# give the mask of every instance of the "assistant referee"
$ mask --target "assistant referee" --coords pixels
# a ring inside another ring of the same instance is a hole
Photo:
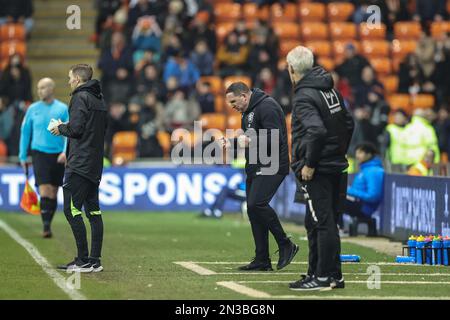
[[[47,129],[49,123],[52,118],[67,121],[69,118],[68,108],[66,104],[54,98],[55,82],[49,78],[42,78],[37,85],[37,91],[38,95],[41,100],[32,104],[28,109],[22,123],[19,152],[19,160],[24,169],[27,164],[28,152],[31,143],[31,153],[35,179],[35,183],[38,187],[40,198],[41,216],[43,224],[43,238],[52,238],[51,223],[57,207],[57,196],[58,188],[62,185],[64,174],[64,166],[66,159],[65,150],[66,138],[53,136]]]
[[[69,72],[69,83],[73,91],[69,107],[70,121],[66,123],[61,123],[52,130],[52,134],[65,136],[69,138],[67,149],[67,162],[63,188],[64,194],[64,212],[74,235],[78,252],[77,257],[71,262],[58,268],[81,272],[98,272],[103,270],[100,259],[103,239],[103,224],[99,202],[99,186],[103,169],[104,144],[107,121],[107,108],[104,102],[99,80],[92,79],[93,71],[89,65],[79,64],[72,67]],[[86,230],[81,211],[83,206],[91,227],[91,250],[89,254]]]

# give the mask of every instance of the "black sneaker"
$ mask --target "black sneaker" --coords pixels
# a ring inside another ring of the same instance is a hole
[[[340,277],[342,278],[338,280],[333,278],[332,277],[331,285],[333,288],[334,289],[344,289],[345,287],[345,282],[343,277]]]
[[[48,230],[49,231],[43,231],[42,237],[46,239],[48,239],[52,238],[52,232]]]
[[[258,261],[255,259],[248,264],[243,266],[238,267],[238,270],[245,271],[273,271],[270,259],[266,261]]]
[[[284,246],[279,248],[279,260],[277,266],[277,270],[280,270],[290,264],[297,253],[299,249],[299,246],[295,244],[291,241],[290,240],[288,244]]]
[[[289,286],[291,290],[302,291],[328,291],[333,289],[337,287],[333,286],[335,283],[334,279],[328,278],[327,280],[323,281],[319,280],[316,276],[309,280],[311,281],[297,282],[296,285]]]
[[[57,269],[62,270],[64,270],[68,272],[75,272],[88,273],[93,271],[93,268],[90,262],[88,261],[83,260],[76,257],[73,261],[68,263],[69,264],[61,265],[57,266]]]
[[[103,267],[101,263],[100,259],[90,259],[90,263],[92,268],[92,272],[99,272],[103,271]]]
[[[312,280],[314,276],[308,275],[301,275],[301,278],[298,280],[294,282],[289,283],[289,288],[296,288],[302,285],[303,283],[308,282]]]

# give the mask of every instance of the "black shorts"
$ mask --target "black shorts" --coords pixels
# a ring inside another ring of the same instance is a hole
[[[63,189],[64,197],[64,211],[66,215],[71,215],[74,217],[82,213],[82,208],[84,207],[85,212],[91,215],[100,215],[101,213],[99,203],[99,185],[73,172],[66,172],[64,179]]]
[[[32,150],[32,162],[35,178],[35,184],[38,186],[45,184],[50,184],[56,186],[62,186],[63,182],[65,166],[57,162],[57,159],[60,153],[54,154],[44,153],[36,150]]]

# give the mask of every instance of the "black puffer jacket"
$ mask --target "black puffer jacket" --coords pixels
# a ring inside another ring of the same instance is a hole
[[[298,178],[302,178],[300,172],[305,164],[320,173],[340,173],[349,166],[345,157],[354,128],[354,121],[344,105],[342,97],[339,92],[333,89],[333,80],[330,74],[321,67],[314,67],[296,84],[292,115],[292,168]]]
[[[267,148],[262,153],[259,147],[263,144],[261,141],[251,143],[250,148],[246,148],[246,173],[248,177],[256,176],[261,174],[261,168],[266,167],[274,166],[276,163],[266,163],[260,159],[262,154],[266,155],[272,159],[271,150],[271,129],[279,129],[279,148],[276,150],[279,156],[278,160],[279,164],[276,174],[287,175],[289,172],[289,156],[287,138],[287,133],[285,117],[281,107],[274,99],[258,88],[253,88],[248,108],[242,115],[242,128],[247,135],[249,134],[249,129],[254,129],[258,135],[258,139],[260,139],[260,129],[267,129]],[[250,161],[256,159],[257,154],[257,161]]]
[[[103,167],[104,141],[107,123],[107,108],[103,100],[100,84],[99,80],[90,80],[73,91],[69,107],[69,123],[59,125],[58,129],[62,135],[68,137],[66,172],[73,172],[82,176],[90,180],[95,183],[99,183],[101,178]]]

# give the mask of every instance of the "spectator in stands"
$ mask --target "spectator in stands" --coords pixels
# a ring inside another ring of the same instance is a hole
[[[215,54],[217,49],[217,44],[216,33],[212,28],[209,23],[210,18],[210,14],[206,11],[199,11],[196,15],[188,29],[183,33],[183,39],[184,47],[191,51],[192,51],[194,45],[201,39],[205,39],[207,43],[209,49]]]
[[[433,171],[431,169],[434,163],[435,154],[433,150],[429,149],[430,150],[427,150],[422,160],[415,164],[409,169],[407,173],[408,175],[419,176],[429,176],[433,175]]]
[[[169,58],[174,56],[183,51],[183,48],[182,43],[180,39],[181,34],[180,36],[177,32],[174,32],[165,28],[162,40],[162,45],[163,45],[161,58],[160,60],[162,64],[166,63],[169,59]]]
[[[435,57],[434,57],[436,65],[435,69],[434,78],[434,83],[436,87],[435,94],[436,98],[437,106],[450,106],[450,102],[449,98],[450,94],[450,86],[448,85],[450,82],[450,33],[444,33],[437,39],[436,44]]]
[[[333,80],[334,84],[334,88],[338,90],[341,94],[347,107],[347,108],[352,109],[354,108],[354,98],[352,90],[347,79],[343,78],[342,78],[334,71],[329,72],[331,73]]]
[[[441,107],[439,110],[437,120],[434,126],[438,139],[439,145],[439,149],[441,153],[446,153],[448,158],[450,154],[450,119],[448,109],[445,107]]]
[[[170,77],[174,77],[176,78],[180,87],[184,89],[189,93],[194,87],[196,83],[200,77],[200,74],[197,68],[189,59],[185,52],[180,51],[169,59],[165,66],[164,71],[163,78],[166,83]]]
[[[225,42],[220,46],[218,51],[216,57],[217,62],[220,68],[220,76],[225,77],[238,74],[242,74],[247,62],[249,53],[249,49],[247,45],[240,45],[238,41],[238,37],[235,32],[231,32],[226,38]]]
[[[276,101],[280,103],[284,113],[287,114],[291,112],[292,108],[292,96],[290,86],[292,86],[288,70],[285,63],[279,65],[277,70],[278,74],[276,81],[275,89],[273,92],[273,96]]]
[[[132,37],[133,45],[134,49],[137,50],[137,53],[147,50],[154,52],[155,54],[159,56],[161,47],[161,39],[162,32],[154,16],[148,17],[142,17],[138,19],[138,23],[134,29]]]
[[[432,93],[435,91],[435,83],[433,83],[433,79],[435,71],[435,42],[430,36],[423,32],[421,37],[417,44],[415,53],[417,58],[417,61],[423,73],[424,80],[421,86],[421,92]]]
[[[19,23],[24,24],[26,34],[28,37],[34,25],[34,21],[32,17],[34,9],[32,0],[5,0],[0,2],[0,25],[7,23]]]
[[[380,1],[385,3],[385,6],[381,6],[382,15],[383,19],[382,20],[386,25],[386,27],[389,39],[393,32],[393,27],[396,22],[401,21],[406,21],[411,20],[411,16],[408,10],[408,0],[389,0],[385,1]]]
[[[422,91],[422,85],[424,82],[424,76],[423,71],[420,65],[419,65],[417,56],[414,54],[408,54],[405,58],[400,65],[398,75],[399,79],[399,83],[398,90],[401,93],[416,94]]]
[[[348,153],[352,156],[354,156],[356,151],[356,147],[360,144],[365,142],[369,142],[376,146],[378,143],[378,128],[372,124],[371,119],[372,114],[371,110],[369,106],[365,106],[360,108],[355,109],[354,112],[355,127],[351,141]]]
[[[15,102],[10,104],[8,108],[13,111],[13,126],[8,139],[6,140],[8,155],[9,156],[17,157],[19,153],[19,145],[21,133],[21,128],[24,117],[29,105],[23,102],[19,102]]]
[[[405,165],[412,165],[422,160],[427,150],[432,149],[435,153],[435,163],[439,162],[440,156],[438,142],[436,133],[430,122],[427,118],[427,111],[423,109],[418,108],[414,112],[411,122],[404,128],[404,141],[405,151],[403,157]]]
[[[167,92],[165,86],[163,82],[160,78],[159,73],[155,64],[149,63],[141,70],[137,76],[137,83],[136,90],[138,94],[143,94],[147,92],[153,91],[157,96],[158,100],[165,102]]]
[[[112,102],[109,107],[108,122],[107,129],[105,137],[105,153],[106,157],[111,158],[111,151],[112,142],[114,135],[118,132],[122,131],[126,131],[130,129],[130,127],[127,122],[126,111],[127,111],[125,103],[120,102]]]
[[[215,100],[214,96],[211,91],[211,84],[207,81],[199,81],[197,84],[197,100],[199,104],[201,111],[202,114],[207,113],[214,113],[215,111]]]
[[[199,71],[201,76],[208,76],[213,74],[214,70],[214,56],[209,49],[206,41],[202,39],[198,41],[193,52],[191,53],[190,58],[193,63]]]
[[[376,211],[382,201],[383,191],[384,170],[381,159],[377,155],[377,148],[373,144],[365,142],[356,146],[356,159],[361,170],[356,175],[351,186],[347,189],[347,199],[345,209],[345,214],[349,215],[357,219],[366,221],[368,224],[368,236],[375,236],[377,235],[375,220],[371,218],[372,214]]]
[[[0,94],[8,97],[8,98],[11,103],[25,101],[30,102],[32,101],[31,82],[31,75],[28,67],[24,66],[21,56],[18,54],[12,54],[9,59],[9,63],[3,72],[0,78]]]
[[[269,95],[272,95],[275,89],[276,85],[276,80],[270,68],[264,67],[259,73],[256,79],[255,84],[254,86],[261,89]]]
[[[249,54],[248,65],[249,63],[251,77],[254,82],[258,74],[262,68],[270,68],[275,73],[278,61],[278,47],[271,47],[268,43],[267,34],[263,32],[258,32],[260,33],[255,33],[251,43],[251,48]]]
[[[97,44],[100,36],[103,31],[105,26],[113,24],[114,15],[121,6],[122,4],[122,0],[96,0],[97,15],[95,25],[95,37],[94,39]]]
[[[384,135],[383,144],[383,154],[385,155],[385,159],[389,161],[390,164],[395,165],[401,165],[405,163],[403,158],[405,150],[404,141],[404,131],[405,127],[409,121],[408,116],[404,110],[400,108],[393,110],[393,122],[387,125]]]
[[[362,71],[366,66],[370,65],[366,58],[361,55],[357,54],[355,46],[351,42],[345,46],[345,58],[343,62],[334,69],[339,75],[339,76],[347,79],[352,87],[357,85],[357,84],[361,83],[362,79],[361,80]]]
[[[382,84],[376,79],[374,70],[371,66],[367,65],[362,70],[361,77],[362,81],[354,86],[353,90],[355,98],[355,106],[356,108],[368,105],[370,105],[380,99],[383,99],[384,93],[384,88]]]
[[[144,104],[142,108],[138,125],[138,132],[139,136],[138,145],[138,151],[139,157],[163,157],[163,150],[157,138],[157,132],[164,129],[163,120],[164,122],[164,109],[161,103],[157,99],[155,92],[149,92],[144,99]]]
[[[182,127],[188,129],[193,129],[194,121],[197,120],[201,113],[200,108],[197,102],[191,98],[192,99],[187,99],[184,91],[180,89],[176,89],[166,106],[165,111],[165,124],[169,131],[173,131],[174,129]]]
[[[446,6],[446,0],[416,0],[416,12],[413,17],[414,20],[419,21],[425,26],[426,22],[433,21],[441,21],[447,17]]]
[[[5,96],[1,97],[0,98],[0,141],[6,141],[9,137],[13,128],[14,122],[14,112],[13,107],[9,108],[8,103],[8,98]]]
[[[238,39],[238,43],[242,46],[248,46],[250,43],[250,32],[247,26],[245,19],[241,19],[236,22],[236,25],[233,31],[237,34]]]
[[[129,31],[133,30],[139,18],[143,16],[153,16],[157,17],[157,22],[158,20],[159,25],[165,25],[161,22],[164,22],[167,10],[167,1],[163,0],[157,0],[153,1],[147,0],[132,0],[129,5],[127,24]]]
[[[106,101],[121,101],[126,102],[131,92],[131,84],[134,66],[133,67],[132,52],[130,47],[126,45],[124,35],[119,32],[115,32],[112,37],[111,42],[111,48],[103,52],[98,63],[98,67],[102,72],[102,85],[104,89],[105,97]]]

